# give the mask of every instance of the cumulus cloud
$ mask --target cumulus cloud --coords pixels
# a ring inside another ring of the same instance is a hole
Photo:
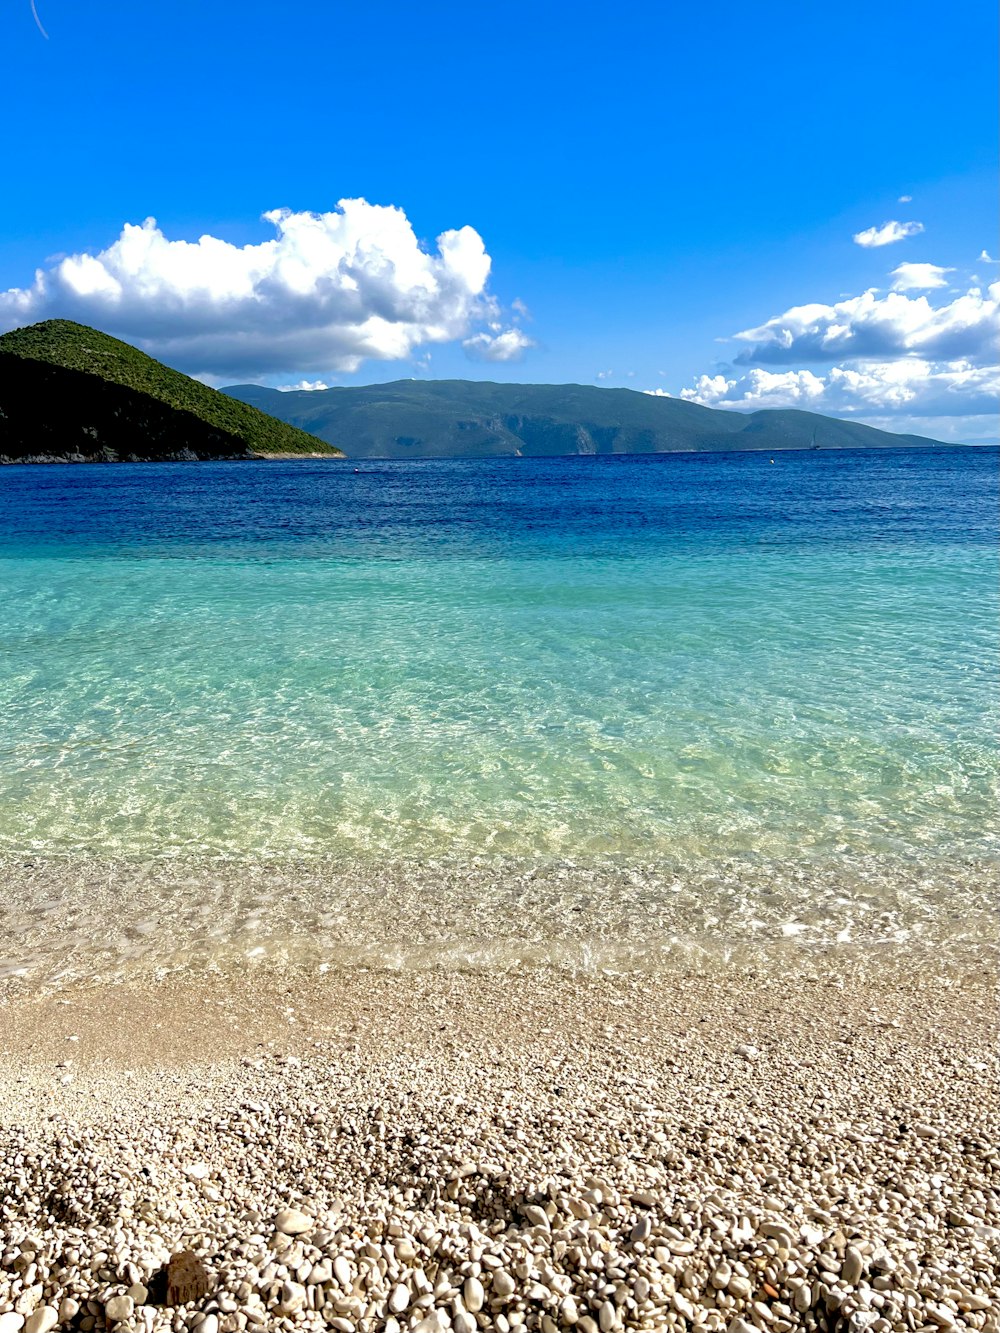
[[[1000,366],[981,367],[962,361],[935,363],[920,358],[895,361],[835,366],[822,376],[805,369],[774,372],[756,368],[735,377],[701,375],[692,388],[681,390],[681,398],[707,406],[752,411],[764,408],[797,408],[844,416],[862,416],[869,421],[873,414],[902,413],[931,417],[994,415],[1000,390]]]
[[[902,203],[907,203],[912,202],[912,196],[908,194],[904,194],[898,198],[897,202]]]
[[[317,380],[311,381],[303,379],[296,383],[276,386],[279,392],[312,391],[320,391],[325,390],[330,387],[327,383],[321,380]]]
[[[477,322],[497,319],[496,307],[486,288],[492,262],[478,233],[468,225],[441,233],[433,249],[422,246],[402,209],[345,198],[330,213],[293,212],[283,208],[263,214],[276,236],[256,245],[238,246],[207,234],[195,242],[168,239],[151,217],[141,225],[126,224],[117,240],[98,254],[74,254],[36,272],[33,285],[0,293],[0,329],[62,316],[99,326],[192,373],[215,377],[238,375],[256,377],[284,370],[305,374],[355,371],[365,359],[405,359],[423,345],[468,338]],[[524,348],[501,336],[482,345],[499,348],[491,359],[502,359]]]
[[[734,359],[740,365],[870,359],[887,360],[910,355],[935,360],[963,359],[979,365],[995,361],[995,342],[1000,326],[1000,283],[994,283],[985,294],[976,286],[942,306],[932,306],[926,296],[909,297],[899,291],[880,296],[874,289],[831,305],[816,303],[794,307],[759,326],[739,332],[734,337],[752,345]]]
[[[922,232],[924,228],[922,223],[914,221],[902,222],[893,220],[883,223],[881,227],[874,226],[853,235],[853,239],[856,244],[865,248],[876,248],[895,243]]]
[[[946,275],[955,272],[954,268],[937,266],[933,264],[904,262],[897,266],[890,275],[893,279],[892,290],[896,291],[919,290],[929,290],[948,286]]]
[[[733,336],[749,346],[735,358],[735,364],[698,377],[679,397],[706,406],[748,411],[775,408],[796,408],[861,421],[887,429],[967,442],[995,441],[1000,378],[996,349],[1000,323],[1000,281],[984,291],[977,285],[943,300],[937,293],[954,269],[927,263],[902,263],[891,272],[893,290],[883,294],[875,288],[832,304],[814,303],[797,306]],[[829,362],[818,370],[804,367],[803,363]],[[663,389],[651,389],[652,396],[670,397]],[[908,291],[933,293],[910,296]]]
[[[536,345],[521,329],[513,328],[491,333],[483,331],[464,340],[462,345],[469,356],[474,359],[495,362],[506,362],[520,360],[528,349]]]

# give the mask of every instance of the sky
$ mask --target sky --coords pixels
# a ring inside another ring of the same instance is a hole
[[[793,406],[959,443],[997,441],[999,246],[997,234],[996,17],[992,0],[953,6],[921,0],[771,0],[761,7],[721,0],[712,5],[522,3],[305,0],[284,7],[247,0],[147,0],[146,4],[5,0],[0,11],[6,109],[0,223],[0,331],[57,316],[95,325],[210,383],[316,387],[414,378],[467,378],[627,387],[740,410]]]

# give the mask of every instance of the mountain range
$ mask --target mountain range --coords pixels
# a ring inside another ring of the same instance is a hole
[[[920,436],[894,434],[865,425],[798,410],[764,410],[751,413],[711,409],[688,401],[630,390],[576,385],[512,384],[457,380],[423,381],[407,380],[369,386],[287,391],[248,385],[229,386],[224,392],[343,449],[351,458],[398,458],[518,456],[648,453],[673,451],[917,447],[939,443]]]

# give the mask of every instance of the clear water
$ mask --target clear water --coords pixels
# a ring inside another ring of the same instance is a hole
[[[304,923],[318,949],[351,943],[350,924],[328,925],[352,893],[386,889],[364,939],[382,949],[396,918],[411,934],[431,911],[436,944],[460,932],[459,894],[450,907],[444,865],[513,940],[580,933],[620,936],[640,880],[647,924],[672,900],[669,932],[701,936],[728,913],[740,883],[756,885],[747,912],[782,928],[807,931],[808,888],[896,903],[892,929],[905,934],[940,898],[966,926],[987,903],[997,845],[998,469],[993,449],[574,459],[342,464],[319,462],[4,468],[0,474],[0,841],[11,886],[0,956],[22,971],[25,940],[48,967],[71,936],[76,951],[117,925],[92,915],[94,865],[107,866],[119,912],[134,899],[135,952],[159,957],[178,943],[150,914],[134,867],[154,860],[162,899],[165,857],[186,865],[191,887],[171,908],[188,948],[207,928],[198,910],[222,883],[207,933],[213,948],[243,948],[246,919],[281,949]],[[281,863],[310,886],[293,922],[261,921],[259,867]],[[526,906],[509,887],[562,866],[594,896],[559,911],[552,887]]]

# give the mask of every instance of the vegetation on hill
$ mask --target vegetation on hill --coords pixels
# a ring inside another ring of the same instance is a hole
[[[711,409],[679,399],[658,397],[631,390],[575,385],[525,385],[467,381],[405,381],[371,386],[288,392],[247,385],[232,386],[225,392],[341,446],[354,458],[597,454],[711,450],[845,448],[916,446],[936,443],[921,437],[896,435],[856,423],[795,410],[767,410],[750,414]]]
[[[91,328],[66,320],[50,320],[0,336],[0,458],[11,460],[35,458],[136,459],[227,457],[252,457],[258,455],[339,455],[339,451],[320,439],[169,368],[130,345]]]

